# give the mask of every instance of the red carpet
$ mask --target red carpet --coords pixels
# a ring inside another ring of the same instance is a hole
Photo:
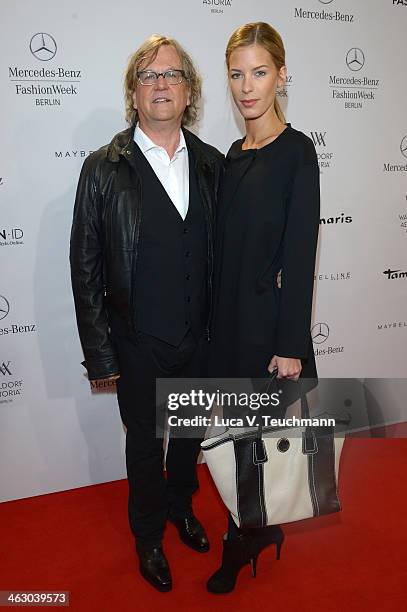
[[[351,439],[346,442],[342,456],[340,489],[343,511],[339,514],[283,526],[286,536],[280,561],[275,561],[275,547],[262,553],[258,562],[257,579],[251,579],[248,565],[241,571],[235,593],[221,596],[209,595],[205,589],[205,580],[218,565],[225,522],[225,514],[205,466],[199,466],[201,488],[194,500],[195,511],[206,527],[212,544],[211,552],[204,554],[195,553],[182,544],[174,527],[169,524],[165,538],[165,549],[172,568],[174,587],[172,592],[159,594],[139,577],[126,515],[127,483],[122,481],[7,503],[0,504],[0,590],[67,590],[71,595],[70,611],[111,612],[174,610],[183,611],[219,610],[236,612],[264,610],[313,612],[383,610],[387,612],[407,609],[407,498],[406,485],[407,439]]]

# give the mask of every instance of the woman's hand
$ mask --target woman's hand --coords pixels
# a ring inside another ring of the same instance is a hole
[[[280,357],[275,354],[272,358],[268,367],[268,371],[271,373],[277,366],[278,370],[278,374],[277,378],[285,378],[289,380],[297,381],[300,375],[302,369],[301,360],[296,358],[292,358]]]

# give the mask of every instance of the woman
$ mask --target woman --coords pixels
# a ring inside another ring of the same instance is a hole
[[[245,122],[246,134],[244,138],[233,143],[228,153],[219,206],[214,286],[215,290],[211,351],[211,374],[218,377],[263,377],[278,367],[278,378],[297,380],[300,375],[309,378],[316,378],[315,362],[310,333],[315,258],[319,224],[319,169],[313,142],[286,122],[276,97],[276,88],[284,86],[286,78],[285,52],[281,36],[270,25],[260,22],[246,24],[235,31],[228,42],[226,53],[229,86],[235,103]],[[279,526],[248,530],[239,530],[229,515],[229,527],[223,550],[222,566],[208,581],[207,587],[210,592],[223,593],[233,590],[239,570],[250,560],[254,576],[257,557],[260,551],[273,542],[277,544],[277,557],[284,536]]]

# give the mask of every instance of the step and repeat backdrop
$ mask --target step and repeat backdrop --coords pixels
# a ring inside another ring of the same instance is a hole
[[[312,333],[320,377],[405,378],[407,369],[407,122],[406,110],[407,0],[162,0],[99,0],[55,2],[51,0],[18,0],[0,5],[0,82],[2,102],[0,164],[0,501],[10,500],[112,480],[124,477],[124,434],[117,408],[114,386],[103,382],[91,386],[81,365],[82,354],[76,328],[68,262],[69,238],[75,189],[81,165],[89,153],[109,141],[113,134],[125,128],[123,105],[123,75],[128,56],[153,32],[176,37],[192,55],[205,79],[200,122],[194,129],[201,137],[224,152],[243,132],[227,91],[224,52],[229,35],[237,26],[250,21],[269,21],[281,34],[286,45],[288,73],[286,85],[278,93],[288,121],[313,139],[320,163],[322,200],[319,250],[315,279],[315,299]]]

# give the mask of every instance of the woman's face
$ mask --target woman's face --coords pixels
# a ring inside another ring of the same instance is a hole
[[[228,73],[229,83],[235,104],[246,121],[256,119],[268,113],[274,113],[274,101],[277,87],[284,86],[286,78],[286,67],[284,66],[278,71],[269,52],[262,46],[255,44],[239,47],[232,52],[230,56]]]

